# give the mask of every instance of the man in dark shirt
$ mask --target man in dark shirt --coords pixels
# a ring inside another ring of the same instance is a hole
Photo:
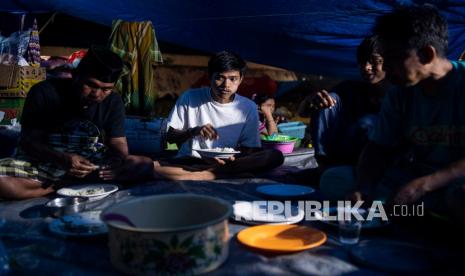
[[[368,136],[377,120],[377,115],[381,107],[381,103],[385,92],[392,86],[385,78],[385,72],[383,68],[383,59],[378,41],[376,36],[368,36],[358,45],[356,56],[362,80],[347,80],[340,83],[329,92],[325,90],[318,91],[309,95],[301,103],[299,109],[299,115],[303,117],[310,117],[310,127],[312,143],[315,150],[315,157],[318,163],[318,168],[306,170],[294,174],[295,180],[314,185],[319,185],[325,195],[330,194],[321,183],[324,179],[324,175],[331,171],[334,167],[346,169],[352,171],[364,146],[368,141]]]
[[[434,6],[425,4],[401,7],[376,19],[374,31],[380,39],[385,60],[386,77],[398,87],[387,93],[376,125],[368,143],[362,153],[357,167],[355,183],[345,182],[346,186],[352,185],[352,192],[348,197],[353,200],[387,200],[393,207],[423,204],[426,212],[444,217],[465,227],[465,66],[464,62],[450,61],[447,56],[448,42],[448,28],[447,21]]]
[[[84,89],[102,90],[102,100],[86,99],[78,93],[72,93],[73,87],[73,80],[67,79],[58,79],[41,82],[32,88],[26,101],[21,120],[22,126],[26,128],[40,129],[49,132],[59,131],[62,126],[72,120],[87,120],[93,122],[98,129],[103,131],[110,137],[121,137],[125,136],[124,129],[124,106],[120,96],[116,93],[111,93],[112,87],[104,88],[100,88],[98,79],[89,78],[83,85]],[[82,102],[80,105],[75,104]],[[90,95],[86,97],[94,97]]]
[[[122,180],[158,177],[172,179],[213,179],[213,174],[209,172],[188,172],[181,168],[161,166],[158,162],[146,157],[129,155],[124,128],[125,113],[121,97],[112,91],[123,67],[122,60],[114,53],[104,48],[92,47],[80,63],[71,80],[48,80],[33,86],[26,99],[21,122],[22,128],[19,148],[14,157],[0,160],[0,198],[11,198],[16,199],[42,196],[53,191],[56,183],[68,180]]]
[[[364,39],[357,49],[357,60],[363,81],[353,80],[345,81],[333,88],[331,93],[322,90],[308,96],[302,103],[299,109],[299,114],[303,117],[311,117],[311,135],[316,157],[320,165],[326,168],[338,165],[355,165],[362,150],[368,140],[368,134],[377,120],[377,115],[381,106],[381,102],[385,92],[391,87],[385,78],[385,73],[382,67],[383,58],[380,54],[381,51],[375,36],[371,36]]]
[[[19,148],[14,158],[0,159],[0,197],[7,198],[25,198],[43,195],[53,191],[53,184],[68,177],[75,178],[89,178],[102,165],[115,165],[123,162],[128,155],[127,144],[124,131],[124,106],[120,96],[112,91],[114,84],[117,80],[123,68],[123,63],[118,56],[105,48],[91,47],[76,70],[72,80],[52,80],[41,82],[32,88],[26,99],[21,122],[22,128]]]

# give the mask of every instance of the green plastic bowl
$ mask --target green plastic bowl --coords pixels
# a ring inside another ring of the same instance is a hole
[[[297,138],[285,135],[275,135],[271,136],[262,136],[262,147],[266,149],[275,149],[280,151],[284,154],[290,153],[293,152],[294,147],[295,143],[300,139]]]
[[[286,142],[295,142],[299,139],[294,137],[286,135],[282,135],[278,134],[279,135],[273,135],[269,136],[267,135],[263,135],[261,138],[262,141],[269,142],[275,142],[279,143]]]

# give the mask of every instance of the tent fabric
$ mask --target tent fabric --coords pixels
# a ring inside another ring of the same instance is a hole
[[[233,1],[215,0],[74,0],[1,0],[0,11],[9,12],[58,12],[109,26],[114,19],[133,21],[151,20],[156,30],[158,40],[207,52],[214,52],[225,49],[236,52],[250,61],[272,65],[299,72],[340,77],[358,77],[355,55],[356,48],[364,36],[369,34],[376,17],[387,12],[400,5],[431,3],[436,5],[449,22],[450,40],[449,58],[457,59],[465,47],[465,0],[432,0],[428,1],[416,0],[359,0],[355,1],[337,0],[239,0]]]

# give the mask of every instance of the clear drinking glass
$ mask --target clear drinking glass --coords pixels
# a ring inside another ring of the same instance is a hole
[[[362,222],[354,218],[350,218],[352,219],[344,220],[340,220],[339,223],[339,239],[341,243],[351,245],[356,244],[358,243],[362,225]]]

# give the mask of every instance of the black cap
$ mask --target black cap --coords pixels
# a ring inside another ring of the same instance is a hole
[[[78,74],[92,77],[97,79],[100,81],[108,83],[113,83],[117,81],[123,69],[123,62],[121,58],[110,50],[106,48],[99,46],[91,46],[90,48],[79,64],[76,70]]]

